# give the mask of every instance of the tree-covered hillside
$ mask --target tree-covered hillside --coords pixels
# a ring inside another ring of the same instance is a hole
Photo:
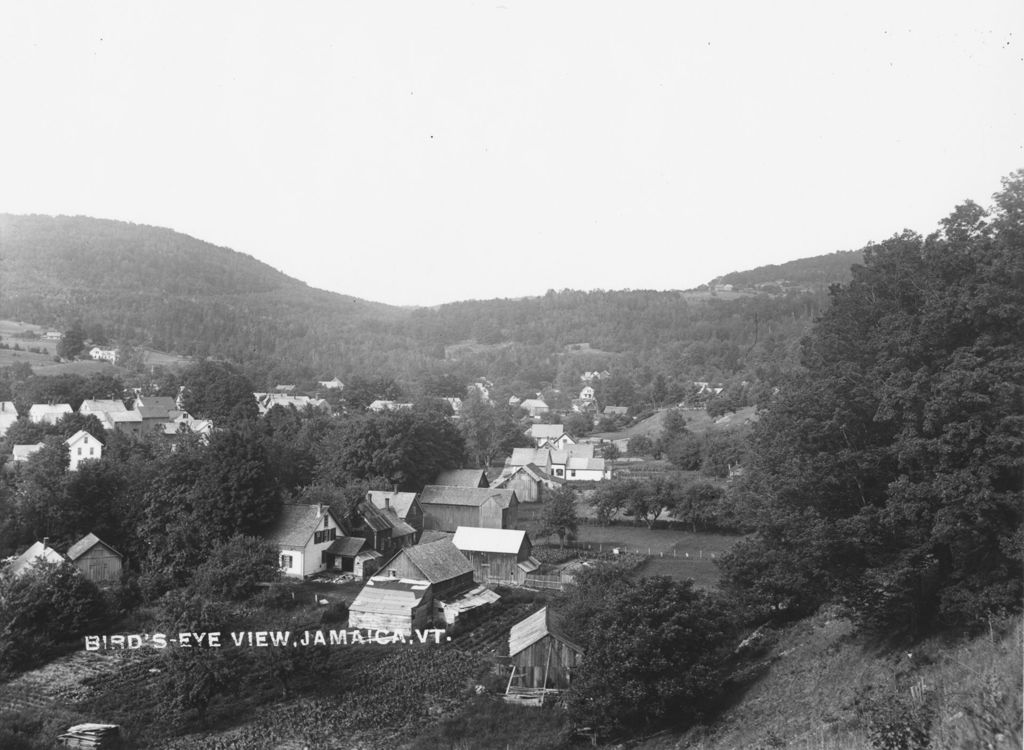
[[[321,375],[389,377],[416,393],[431,379],[449,375],[464,383],[481,375],[523,392],[556,386],[571,392],[583,371],[611,369],[621,379],[613,401],[639,404],[681,396],[692,380],[763,382],[794,363],[795,343],[827,303],[825,283],[737,296],[647,291],[552,291],[538,298],[461,302],[428,309],[398,308],[314,289],[248,256],[165,229],[92,218],[0,215],[0,317],[27,321],[64,330],[77,321],[89,337],[195,356],[223,358],[240,363],[257,383],[312,380]],[[831,280],[831,269],[818,274]]]

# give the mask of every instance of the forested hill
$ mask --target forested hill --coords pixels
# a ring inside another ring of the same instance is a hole
[[[800,289],[808,290],[826,288],[833,284],[847,283],[851,277],[851,265],[863,263],[863,254],[861,250],[835,252],[830,254],[795,260],[780,264],[761,266],[750,270],[733,272],[714,280],[710,286],[731,285],[738,290],[756,289],[761,291],[780,292],[787,290]]]
[[[540,297],[454,303],[430,309],[399,308],[314,289],[246,255],[163,228],[82,217],[17,216],[0,214],[0,316],[62,329],[77,321],[93,339],[97,332],[112,343],[141,345],[185,355],[221,357],[244,365],[258,382],[294,380],[332,374],[384,376],[413,385],[432,374],[452,374],[463,380],[485,375],[527,389],[558,383],[576,386],[579,370],[615,368],[641,390],[658,374],[677,381],[748,379],[758,370],[776,369],[792,359],[795,343],[828,302],[824,285],[751,292],[552,291]]]
[[[168,229],[85,217],[16,216],[0,213],[0,316],[62,328],[77,320],[90,332],[100,330],[112,341],[142,344],[187,355],[218,356],[245,363],[256,358],[300,359],[315,368],[332,364],[342,357],[340,341],[353,339],[347,333],[366,330],[405,314],[394,307],[314,289],[245,254],[210,244]]]

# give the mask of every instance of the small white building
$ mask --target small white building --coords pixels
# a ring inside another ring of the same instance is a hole
[[[69,471],[76,471],[82,461],[91,460],[99,460],[102,456],[102,443],[85,430],[80,430],[65,441],[69,451]]]
[[[110,362],[112,364],[116,364],[117,354],[117,349],[106,349],[98,347],[93,347],[89,352],[91,359]]]
[[[17,421],[18,416],[14,403],[9,401],[0,401],[0,437],[4,436],[11,425]]]
[[[335,555],[328,552],[334,541],[343,536],[340,525],[327,505],[284,505],[275,525],[267,534],[268,540],[276,544],[279,550],[279,566],[283,575],[301,579],[333,567]]]

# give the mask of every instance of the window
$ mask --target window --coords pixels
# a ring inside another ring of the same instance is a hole
[[[329,517],[325,514],[324,521],[324,529],[327,529],[329,524]]]
[[[388,570],[388,576],[391,578],[396,578],[398,577],[397,570],[392,568]]]
[[[82,454],[82,449],[80,446],[77,450],[77,455],[81,456]]]
[[[293,556],[289,555],[282,554],[280,557],[280,568],[285,569],[290,569],[293,565]]]
[[[314,544],[321,544],[336,539],[337,533],[337,528],[327,529],[319,530],[314,533]]]

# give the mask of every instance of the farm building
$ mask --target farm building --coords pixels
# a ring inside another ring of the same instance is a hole
[[[537,570],[541,565],[532,555],[532,543],[525,531],[468,527],[459,527],[456,531],[452,542],[473,566],[476,583],[487,584],[523,584],[527,575]]]
[[[70,405],[66,403],[60,404],[34,404],[30,407],[28,416],[31,422],[36,423],[55,425],[63,416],[74,413]]]
[[[338,556],[328,551],[339,537],[343,537],[337,520],[329,507],[322,505],[284,505],[275,524],[267,534],[267,539],[279,547],[279,564],[283,575],[291,577],[304,578],[321,571],[335,568]]]
[[[509,657],[512,670],[506,692],[506,700],[521,702],[541,702],[545,695],[567,689],[571,684],[573,672],[583,659],[583,648],[566,635],[558,617],[547,606],[511,627],[509,638]]]
[[[44,538],[42,541],[38,541],[33,544],[13,561],[7,569],[10,574],[16,577],[27,573],[35,562],[54,563],[60,563],[66,561],[63,555],[48,546],[48,538]]]
[[[609,477],[604,458],[590,458],[570,457],[567,461],[565,472],[565,478],[570,481],[600,481]]]
[[[534,464],[529,463],[521,466],[508,466],[492,485],[496,489],[512,489],[521,503],[529,503],[542,502],[547,491],[556,490],[564,481],[554,478]]]
[[[378,552],[370,547],[366,539],[361,537],[338,536],[325,551],[328,556],[327,569],[351,574],[358,579],[365,579],[376,571],[383,556]]]
[[[424,529],[454,532],[460,526],[475,526],[485,528],[514,528],[517,520],[518,498],[512,489],[504,489],[426,486],[419,497],[424,513]]]
[[[349,608],[349,627],[355,629],[385,630],[410,635],[414,629],[425,629],[431,627],[433,600],[430,582],[420,580],[371,578],[366,583]]]
[[[405,548],[381,566],[380,572],[375,579],[400,579],[426,581],[432,585],[434,597],[443,598],[453,597],[473,587],[473,567],[466,558],[450,540],[446,539]]]
[[[414,541],[418,541],[423,528],[423,511],[418,501],[416,493],[408,492],[369,491],[365,499],[379,509],[393,514],[413,528],[417,532]]]
[[[485,472],[480,469],[460,469],[441,472],[435,480],[433,484],[437,486],[471,487],[480,488],[486,488],[490,486]]]
[[[121,579],[123,556],[93,534],[89,533],[69,548],[67,555],[68,560],[80,570],[84,576],[96,584],[113,583]]]

